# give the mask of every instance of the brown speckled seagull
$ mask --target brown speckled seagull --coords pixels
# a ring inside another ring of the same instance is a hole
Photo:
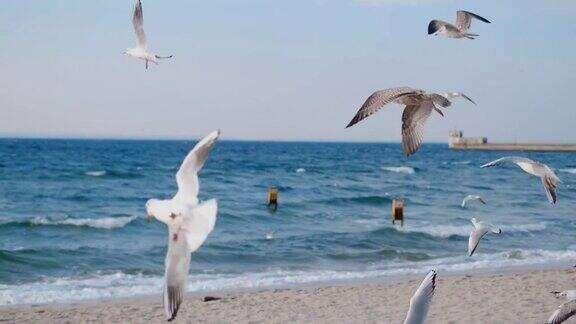
[[[442,112],[437,106],[444,108],[449,107],[451,103],[447,96],[433,93],[427,93],[422,90],[415,89],[408,87],[399,87],[381,90],[374,92],[364,103],[353,118],[346,127],[350,127],[369,116],[373,114],[386,104],[393,102],[398,104],[405,105],[402,117],[402,138],[403,150],[407,156],[414,154],[419,148],[422,142],[424,127],[426,122],[434,110],[443,116]]]

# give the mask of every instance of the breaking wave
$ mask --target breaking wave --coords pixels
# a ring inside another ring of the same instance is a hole
[[[283,287],[313,283],[327,283],[339,281],[367,280],[377,278],[395,278],[425,274],[433,267],[444,273],[465,273],[515,267],[520,268],[557,264],[567,264],[576,259],[576,251],[532,250],[515,249],[491,254],[478,253],[473,260],[464,255],[431,260],[407,262],[384,262],[371,265],[361,270],[301,270],[271,269],[266,271],[237,274],[213,274],[205,273],[189,275],[187,291],[199,293],[206,292]],[[145,274],[128,274],[121,272],[115,273],[101,273],[75,278],[67,277],[42,280],[38,282],[15,285],[0,285],[0,305],[65,302],[83,300],[117,298],[148,295],[152,294],[161,295],[164,280],[162,276]]]
[[[399,167],[393,166],[389,166],[387,167],[382,167],[383,170],[391,172],[407,174],[413,174],[416,172],[415,168],[411,167],[403,166],[397,166]]]

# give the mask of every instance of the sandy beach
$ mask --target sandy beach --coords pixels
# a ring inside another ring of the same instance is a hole
[[[223,299],[205,302],[200,295],[188,295],[175,322],[226,323],[309,323],[402,323],[408,307],[410,297],[420,280],[409,280],[401,282],[346,284],[323,287],[311,287],[288,289],[273,289],[250,292],[239,292],[220,295],[210,293]],[[429,315],[429,323],[543,323],[562,301],[554,297],[549,291],[576,288],[576,270],[541,270],[509,273],[447,276],[438,275],[437,289]],[[61,323],[90,322],[164,322],[161,300],[158,296],[142,298],[66,304],[13,306],[0,308],[0,322],[57,322]]]

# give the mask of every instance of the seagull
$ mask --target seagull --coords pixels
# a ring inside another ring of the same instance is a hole
[[[150,62],[158,64],[158,59],[165,59],[172,58],[172,55],[168,56],[162,56],[156,55],[150,52],[147,46],[146,36],[144,31],[143,24],[143,14],[141,1],[137,0],[134,10],[133,18],[132,20],[137,39],[135,48],[129,48],[123,53],[130,56],[144,60],[146,69],[148,69],[148,63]]]
[[[482,198],[481,196],[477,195],[467,195],[463,200],[460,207],[465,208],[467,203],[472,201],[476,201],[482,203],[482,204],[486,204],[486,203]]]
[[[463,93],[459,92],[449,92],[444,94],[444,96],[448,99],[456,98],[457,97],[461,97],[476,105],[476,102],[471,99],[470,97]]]
[[[213,229],[215,224],[217,211],[217,199],[211,199],[200,203],[197,197],[199,189],[199,180],[197,174],[203,166],[213,146],[219,137],[220,130],[211,133],[195,145],[191,152],[187,155],[176,175],[178,190],[175,196],[171,199],[162,200],[158,199],[151,199],[147,201],[146,206],[148,220],[154,218],[167,225],[169,234],[168,241],[168,249],[165,261],[165,283],[163,297],[165,314],[168,321],[172,321],[176,316],[184,296],[186,282],[190,264],[191,253],[199,248]]]
[[[410,304],[409,308],[404,324],[420,324],[425,323],[426,318],[429,306],[435,291],[436,285],[436,280],[437,270],[431,270],[424,279],[410,300]]]
[[[507,157],[503,157],[483,165],[480,167],[483,168],[497,166],[510,162],[516,164],[524,171],[532,175],[540,177],[548,198],[549,202],[553,204],[556,203],[557,195],[556,193],[557,183],[561,181],[551,169],[545,164],[522,157],[509,156]]]
[[[275,231],[274,230],[269,232],[266,235],[266,240],[272,240],[274,239],[274,235]]]
[[[433,110],[443,116],[443,113],[437,106],[444,108],[448,107],[452,104],[449,99],[442,95],[434,93],[427,93],[423,90],[413,89],[409,87],[397,87],[377,91],[370,95],[347,126],[346,128],[350,127],[379,110],[383,106],[392,102],[405,106],[402,117],[402,141],[404,153],[409,156],[415,153],[419,148],[422,142],[424,127]]]
[[[490,224],[487,224],[483,222],[477,222],[476,218],[472,218],[471,221],[473,225],[473,228],[470,234],[469,239],[468,248],[469,256],[472,256],[477,248],[479,243],[483,236],[490,232],[497,234],[501,234],[501,229],[497,228]]]
[[[474,34],[468,33],[473,18],[481,21],[487,23],[492,23],[484,18],[480,16],[470,12],[461,10],[462,11],[457,11],[456,26],[446,22],[439,20],[433,20],[429,23],[428,30],[428,34],[437,34],[444,35],[450,38],[462,38],[475,39],[473,38],[480,35]]]
[[[567,320],[575,314],[576,314],[576,300],[571,300],[564,303],[557,308],[552,314],[549,318],[546,323],[549,324],[557,324],[562,323]]]
[[[561,298],[563,297],[568,301],[576,300],[576,290],[568,290],[564,291],[552,291],[551,293],[555,295],[557,298]]]

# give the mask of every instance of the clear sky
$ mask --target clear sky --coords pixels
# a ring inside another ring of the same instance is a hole
[[[143,62],[120,54],[135,43],[131,20],[133,0],[1,0],[0,5],[0,136],[194,138],[221,127],[225,139],[372,141],[395,142],[400,140],[401,107],[392,104],[370,118],[349,129],[344,128],[368,95],[379,89],[398,86],[409,86],[434,91],[462,91],[477,101],[478,107],[458,99],[443,117],[432,115],[425,134],[425,141],[446,142],[449,129],[463,129],[466,135],[483,135],[497,141],[576,142],[576,18],[576,0],[493,0],[461,1],[439,0],[220,0],[202,1],[180,0],[143,0],[145,27],[151,49],[159,54],[174,54],[174,59],[145,70]],[[472,11],[492,21],[490,25],[475,21],[471,31],[482,35],[474,41],[427,36],[426,29],[431,18],[453,22],[458,9]]]

